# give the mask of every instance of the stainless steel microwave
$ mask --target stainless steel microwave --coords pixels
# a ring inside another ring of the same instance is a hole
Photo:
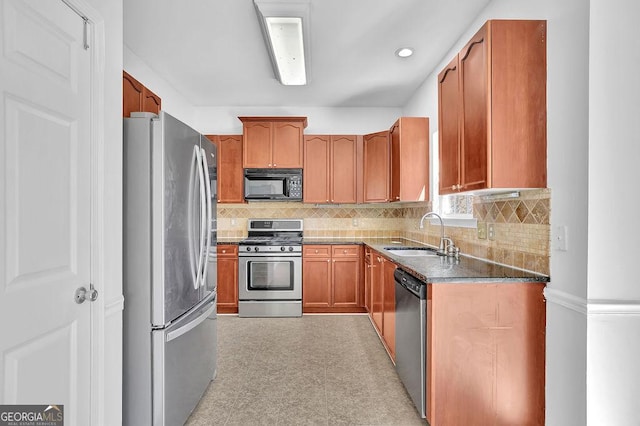
[[[246,201],[302,201],[302,169],[280,169],[248,168],[244,170],[244,196]]]

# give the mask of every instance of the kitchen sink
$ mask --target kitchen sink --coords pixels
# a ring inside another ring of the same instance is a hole
[[[436,250],[428,247],[384,247],[385,250],[394,255],[404,257],[434,257],[438,255]]]

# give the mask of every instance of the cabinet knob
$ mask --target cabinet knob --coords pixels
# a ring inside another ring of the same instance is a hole
[[[317,248],[315,251],[315,254],[319,253],[318,252]]]
[[[458,190],[462,189],[462,185],[460,184],[457,185],[458,189]]]
[[[278,165],[274,163],[273,166],[274,167],[276,167]]]
[[[327,263],[331,262],[329,261],[331,260],[327,259]]]
[[[223,254],[226,253],[226,249],[223,249],[222,252]]]
[[[457,185],[452,185],[451,190],[456,190],[457,189]]]
[[[346,254],[347,252],[346,248],[344,251],[343,249],[343,253]]]

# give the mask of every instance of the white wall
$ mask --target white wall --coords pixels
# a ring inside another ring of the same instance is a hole
[[[380,131],[390,128],[401,113],[401,108],[329,108],[292,106],[288,107],[276,106],[272,107],[197,107],[196,129],[205,134],[242,134],[242,124],[237,116],[306,116],[308,120],[308,126],[304,132],[308,134],[366,134]]]
[[[520,0],[493,0],[453,47],[403,110],[403,115],[428,115],[432,117],[431,132],[437,129],[437,74],[463,46],[487,19],[547,19],[547,39],[548,185],[552,189],[551,226],[567,225],[569,230],[569,251],[551,251],[551,281],[548,287],[561,299],[570,299],[572,309],[549,300],[547,316],[547,388],[546,393],[547,425],[584,425],[586,417],[587,318],[584,303],[576,308],[576,300],[584,301],[587,296],[587,271],[588,131],[589,97],[588,93],[589,3],[582,0],[543,0],[535,2]]]
[[[636,0],[591,0],[589,68],[589,189],[588,276],[588,367],[587,382],[588,424],[639,425],[640,421],[638,404],[640,400],[640,292],[640,282],[636,267],[640,234],[635,213],[638,205],[636,184],[640,181],[640,140],[637,129],[640,106],[638,102],[640,87],[637,71],[640,61],[640,30],[636,21],[640,14],[640,3]]]

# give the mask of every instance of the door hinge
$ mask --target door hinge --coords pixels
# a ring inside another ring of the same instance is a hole
[[[88,35],[89,29],[89,25],[87,17],[83,17],[83,46],[85,50],[88,50],[90,46],[88,41],[89,39],[89,33]]]

